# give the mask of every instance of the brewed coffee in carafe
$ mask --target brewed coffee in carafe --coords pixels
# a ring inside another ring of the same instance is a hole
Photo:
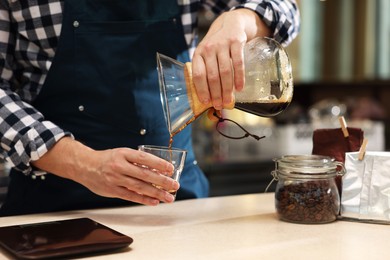
[[[235,99],[230,108],[236,108],[263,117],[271,117],[277,115],[286,109],[292,100],[293,92],[293,83],[291,65],[287,54],[283,47],[273,39],[263,37],[253,39],[246,44],[244,48],[245,80],[244,90],[234,93]],[[157,67],[159,76],[160,94],[162,104],[165,118],[171,137],[182,130],[204,112],[213,106],[210,104],[204,104],[199,101],[195,87],[192,81],[191,63],[185,64],[157,52]]]
[[[286,52],[276,41],[266,38],[256,38],[246,44],[244,51],[245,73],[245,85],[243,91],[235,93],[235,108],[254,114],[265,117],[270,117],[275,116],[285,110],[292,100],[293,92],[293,85],[291,65]]]

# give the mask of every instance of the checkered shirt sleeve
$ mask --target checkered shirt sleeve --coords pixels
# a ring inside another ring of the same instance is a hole
[[[275,40],[279,42],[284,46],[286,46],[291,43],[294,38],[298,35],[300,27],[300,13],[295,0],[255,0],[251,1],[246,1],[235,8],[246,8],[254,10],[260,17],[269,27],[273,32],[273,36]]]
[[[25,6],[26,1],[8,1],[0,0],[0,158],[4,159],[9,162],[11,166],[26,174],[33,172],[30,162],[38,159],[45,153],[61,138],[66,135],[71,136],[53,123],[45,120],[42,115],[29,104],[37,94],[46,74],[51,60],[50,56],[54,56],[54,50],[51,46],[56,39],[56,27],[61,20],[56,21],[56,14],[61,3],[59,1],[57,6],[49,1],[43,1],[44,5]],[[14,11],[12,20],[10,17],[10,9]],[[35,171],[36,175],[40,175],[40,171]],[[21,36],[17,42],[16,35]],[[47,14],[38,18],[41,13]]]
[[[295,0],[214,0],[177,0],[182,7],[183,12],[182,17],[182,21],[186,40],[189,47],[190,56],[191,58],[198,42],[197,31],[197,15],[201,4],[206,9],[211,11],[217,15],[225,11],[238,8],[246,8],[255,11],[259,16],[270,28],[273,32],[274,38],[284,46],[286,46],[291,43],[294,38],[298,35],[300,27],[300,13],[297,4]]]

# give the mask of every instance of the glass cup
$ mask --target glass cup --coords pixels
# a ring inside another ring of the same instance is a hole
[[[171,178],[178,182],[179,182],[181,174],[183,170],[187,153],[187,152],[188,151],[177,148],[171,148],[163,146],[147,145],[140,145],[139,147],[138,145],[138,150],[146,152],[152,154],[169,162],[174,166],[174,170],[172,174]],[[170,190],[172,191],[167,191],[171,194],[176,198],[176,195],[177,191],[175,190]],[[161,188],[160,186],[152,184],[157,188]]]

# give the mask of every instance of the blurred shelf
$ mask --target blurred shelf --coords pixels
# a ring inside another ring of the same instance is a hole
[[[222,196],[265,192],[266,188],[272,179],[271,171],[275,169],[274,162],[272,161],[267,161],[265,162],[242,162],[240,163],[218,162],[201,166],[210,182],[210,196]],[[269,189],[268,192],[274,191],[275,189],[276,182],[274,182]]]

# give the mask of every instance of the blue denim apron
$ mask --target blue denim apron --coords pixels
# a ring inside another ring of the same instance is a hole
[[[180,8],[175,0],[65,0],[64,12],[61,35],[54,60],[41,92],[33,105],[44,114],[45,118],[72,132],[76,139],[90,147],[98,150],[119,147],[137,148],[139,144],[169,145],[169,136],[161,105],[156,67],[156,51],[184,62],[188,61],[189,57],[181,23]],[[7,198],[1,210],[0,215],[6,215],[125,205],[130,203],[118,199],[104,198],[93,193],[78,183],[49,174],[43,180],[31,178],[13,170]],[[178,192],[177,200],[208,196],[208,181],[196,164],[191,141],[191,126],[174,137],[173,146],[186,149],[188,154],[184,170],[180,181],[181,187]]]

